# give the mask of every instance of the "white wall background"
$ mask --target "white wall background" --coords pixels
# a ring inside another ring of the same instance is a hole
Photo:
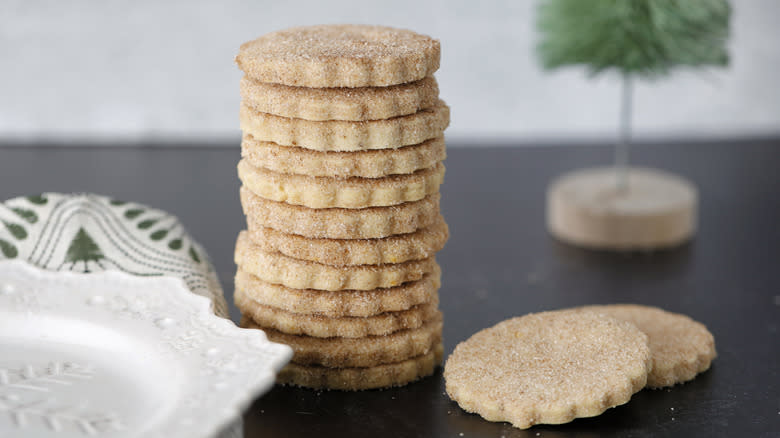
[[[441,39],[443,50],[439,80],[443,96],[453,109],[449,138],[515,139],[525,143],[612,138],[617,120],[618,85],[614,77],[589,80],[582,70],[575,69],[549,74],[541,71],[533,54],[535,1],[403,0],[372,2],[363,0],[227,1],[0,0],[0,139],[66,141],[209,140],[238,138],[237,108],[239,72],[232,60],[240,43],[267,32],[295,25],[350,22],[383,24],[413,29]],[[636,87],[635,123],[637,136],[654,139],[780,135],[780,3],[776,0],[733,0],[732,66],[726,71],[679,72],[669,79]]]

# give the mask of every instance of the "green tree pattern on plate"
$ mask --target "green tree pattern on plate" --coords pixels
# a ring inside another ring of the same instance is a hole
[[[91,272],[114,269],[141,276],[160,275],[180,277],[194,293],[210,298],[214,302],[216,314],[227,317],[227,309],[218,280],[205,251],[191,238],[177,218],[164,211],[131,202],[127,202],[92,194],[73,194],[45,193],[33,196],[13,198],[0,203],[0,261],[8,259],[21,259],[41,268],[57,271],[64,270]]]
[[[98,261],[105,258],[101,250],[90,235],[82,228],[79,229],[70,244],[66,252],[65,261],[73,263],[82,262],[86,263],[90,261]]]

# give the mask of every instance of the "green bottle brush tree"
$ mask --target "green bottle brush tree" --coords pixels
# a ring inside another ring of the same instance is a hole
[[[616,144],[615,159],[618,184],[623,188],[627,183],[627,173],[631,127],[633,81],[635,77],[655,79],[668,75],[674,67],[727,66],[729,58],[726,48],[731,8],[726,0],[549,0],[542,3],[539,10],[538,27],[543,37],[537,49],[544,68],[550,70],[573,65],[584,65],[593,76],[613,69],[622,76],[622,90],[619,140]]]
[[[542,38],[537,47],[538,54],[545,69],[552,70],[567,66],[584,66],[594,76],[611,70],[620,75],[622,83],[618,140],[615,149],[615,165],[614,180],[618,191],[626,192],[629,187],[629,147],[631,140],[633,85],[637,78],[653,80],[667,76],[673,69],[684,67],[727,66],[729,59],[726,44],[728,38],[731,9],[726,0],[545,0],[540,5],[537,24]]]

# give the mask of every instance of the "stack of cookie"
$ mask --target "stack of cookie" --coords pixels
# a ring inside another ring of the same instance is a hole
[[[401,385],[430,374],[441,361],[442,316],[437,307],[441,273],[434,256],[448,240],[448,228],[439,212],[439,185],[443,182],[445,150],[443,132],[449,122],[449,109],[438,97],[438,86],[432,75],[439,65],[440,49],[438,41],[416,33],[381,26],[307,26],[273,33],[242,45],[236,61],[245,74],[241,82],[242,159],[238,166],[242,203],[249,228],[238,236],[235,303],[244,315],[243,326],[263,329],[270,339],[293,347],[293,361],[279,374],[279,382],[307,387],[354,390]]]

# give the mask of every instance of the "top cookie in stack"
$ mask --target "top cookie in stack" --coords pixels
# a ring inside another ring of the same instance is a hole
[[[238,166],[242,203],[249,228],[239,236],[236,248],[236,304],[244,315],[244,325],[263,329],[270,339],[291,345],[295,352],[292,363],[279,375],[280,382],[309,387],[354,390],[400,385],[432,373],[441,360],[442,315],[437,306],[441,272],[434,258],[448,238],[448,228],[439,212],[439,186],[443,181],[446,152],[442,133],[449,123],[449,108],[438,97],[438,86],[432,74],[439,68],[440,42],[414,32],[376,26],[341,25],[301,27],[272,33],[242,45],[235,61],[246,74],[241,83],[242,159]]]

